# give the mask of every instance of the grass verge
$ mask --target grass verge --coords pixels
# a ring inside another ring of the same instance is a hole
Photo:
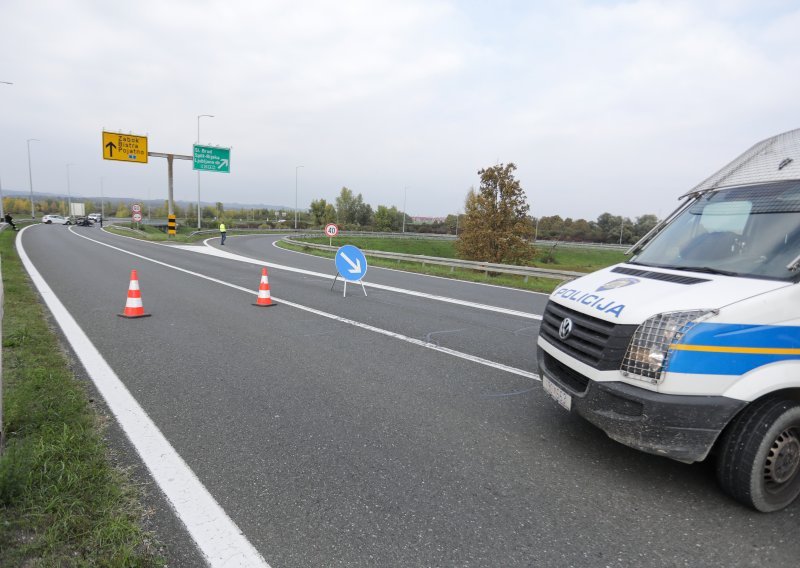
[[[480,271],[425,264],[418,262],[398,261],[373,257],[369,256],[369,264],[377,267],[388,268],[423,274],[468,281],[522,289],[535,292],[550,293],[558,286],[561,281],[557,279],[528,277],[527,283],[524,276],[505,274],[492,276]],[[332,259],[334,258],[335,252],[324,251],[305,246],[298,246],[279,240],[278,247]]]
[[[624,261],[629,257],[620,251],[595,248],[584,248],[562,247],[551,244],[537,244],[535,257],[527,264],[532,267],[556,269],[568,271],[590,272]],[[431,256],[443,258],[457,258],[455,241],[451,240],[363,237],[343,235],[332,239],[332,245],[337,247],[348,244],[364,249],[398,253]],[[326,237],[302,238],[309,243],[328,245],[330,240]]]
[[[141,528],[144,511],[140,504],[138,491],[126,474],[112,465],[102,437],[102,419],[91,407],[85,385],[77,380],[70,368],[68,359],[48,321],[14,248],[15,232],[0,231],[0,252],[5,296],[3,326],[3,379],[6,443],[0,462],[0,566],[153,567],[165,564],[157,555],[151,535]]]
[[[183,226],[178,229],[176,235],[172,236],[158,228],[147,225],[141,225],[137,228],[134,228],[134,223],[120,225],[106,225],[105,229],[115,234],[152,241],[165,241],[187,243],[196,242],[215,235],[211,234],[205,234],[191,235],[192,229]]]

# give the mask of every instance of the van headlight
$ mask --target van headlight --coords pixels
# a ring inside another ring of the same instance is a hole
[[[652,316],[640,325],[635,332],[629,345],[620,370],[624,376],[656,384],[661,381],[663,372],[667,365],[670,350],[669,346],[678,342],[695,324],[716,314],[717,310],[689,310],[691,311],[668,312]]]

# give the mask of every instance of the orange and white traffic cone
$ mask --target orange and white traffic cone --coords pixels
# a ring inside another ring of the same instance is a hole
[[[273,303],[271,298],[267,272],[267,268],[263,266],[257,301],[254,305],[262,307],[270,307],[278,304]]]
[[[134,268],[131,272],[130,281],[126,304],[123,313],[118,315],[121,317],[130,318],[148,317],[152,314],[146,314],[144,311],[137,273],[137,272]]]

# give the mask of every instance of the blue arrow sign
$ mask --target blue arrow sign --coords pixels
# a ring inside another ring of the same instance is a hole
[[[346,280],[356,282],[360,280],[365,276],[367,269],[367,261],[362,251],[353,245],[344,245],[338,249],[335,258],[335,265],[340,275]]]

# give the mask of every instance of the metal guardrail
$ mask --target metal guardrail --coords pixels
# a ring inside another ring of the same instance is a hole
[[[373,232],[361,231],[345,231],[347,236],[377,237],[384,238],[396,238],[419,239],[442,240],[452,241],[458,238],[456,235],[445,234],[421,233],[413,233],[409,232],[403,233]],[[531,242],[535,245],[544,247],[551,246],[570,248],[595,248],[611,250],[626,251],[631,245],[627,244],[563,241],[557,241],[538,239]],[[295,236],[299,238],[306,237],[318,237],[323,236],[328,237],[320,230],[307,230],[296,232]],[[292,232],[291,229],[283,229],[284,232]]]
[[[529,277],[539,277],[561,279],[567,279],[585,275],[585,273],[520,266],[483,262],[469,261],[457,259],[449,259],[419,255],[386,252],[380,251],[364,250],[365,255],[380,258],[402,261],[418,262],[424,265],[428,264],[432,265],[447,266],[451,268],[451,272],[456,268],[468,269],[477,271],[510,274],[524,276],[527,283]],[[298,241],[286,236],[283,241],[299,246],[314,248],[319,250],[336,251],[338,247]]]

